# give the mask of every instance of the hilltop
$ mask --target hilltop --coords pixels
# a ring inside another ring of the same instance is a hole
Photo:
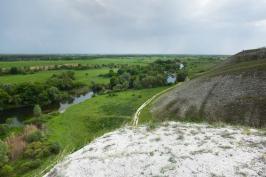
[[[171,122],[167,122],[152,129],[146,126],[141,126],[137,128],[129,127],[122,128],[110,133],[104,135],[83,148],[68,156],[51,170],[45,177],[71,177],[75,176],[82,177],[101,177],[108,176],[133,177],[138,176],[142,177],[151,176],[180,176],[184,177],[195,176],[224,176],[228,177],[235,176],[255,176],[253,177],[265,176],[265,165],[266,161],[265,150],[266,139],[262,132],[254,129],[247,131],[242,128],[238,129],[233,127],[215,127],[205,124],[188,124]]]
[[[220,121],[232,124],[245,125],[257,127],[266,127],[266,48],[260,48],[260,49],[256,49],[244,51],[230,57],[223,63],[211,70],[202,74],[196,78],[165,94],[155,103],[152,109],[152,113],[157,119],[164,120],[168,119],[197,121],[220,122]]]

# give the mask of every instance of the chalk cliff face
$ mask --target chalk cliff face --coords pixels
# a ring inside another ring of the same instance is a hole
[[[266,49],[256,49],[241,52],[229,58],[221,65],[197,78],[185,83],[181,86],[162,96],[154,105],[152,109],[153,115],[159,119],[172,119],[179,120],[184,119],[215,121],[221,121],[234,124],[248,125],[258,127],[266,127]]]
[[[185,177],[192,176],[218,176],[233,177],[251,176],[258,177],[266,175],[266,158],[265,154],[266,146],[266,138],[263,132],[255,129],[250,129],[249,135],[246,134],[244,128],[236,128],[228,126],[224,127],[215,127],[205,124],[177,123],[176,122],[166,122],[153,129],[143,126],[137,127],[126,127],[107,134],[97,139],[88,145],[68,156],[61,162],[54,167],[45,177],[143,177],[166,176],[172,177],[179,176]]]

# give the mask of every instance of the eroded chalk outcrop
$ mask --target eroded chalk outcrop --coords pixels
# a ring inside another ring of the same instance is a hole
[[[188,124],[171,122],[167,122],[162,125],[154,129],[148,126],[143,126],[136,128],[126,127],[105,135],[97,139],[83,148],[67,157],[47,174],[46,177],[94,177],[111,176],[116,177],[155,176],[180,176],[184,177],[189,176],[223,176],[227,177],[236,176],[266,176],[266,138],[265,133],[254,129],[249,129],[230,127],[215,127],[205,124]]]

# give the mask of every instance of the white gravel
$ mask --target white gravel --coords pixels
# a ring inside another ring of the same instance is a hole
[[[265,133],[254,129],[247,130],[242,128],[228,127],[219,128],[210,126],[206,124],[191,124],[168,122],[154,129],[143,126],[137,128],[129,127],[122,128],[118,130],[104,135],[78,151],[68,156],[60,163],[53,168],[49,173],[44,176],[49,177],[101,177],[105,176],[112,177],[125,177],[156,176],[205,177],[211,176],[214,177],[226,176],[224,177],[251,176],[255,176],[266,177],[266,137]]]

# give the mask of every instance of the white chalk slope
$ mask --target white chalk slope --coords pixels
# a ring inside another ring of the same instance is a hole
[[[159,176],[177,176],[188,177],[195,176],[199,177],[216,176],[224,176],[229,177],[236,176],[266,176],[266,137],[265,133],[252,129],[248,132],[246,129],[230,127],[218,128],[203,124],[186,124],[182,123],[168,122],[152,130],[148,127],[143,126],[136,128],[130,127],[126,127],[105,135],[97,139],[93,142],[76,152],[70,155],[62,162],[54,167],[45,177],[99,177],[103,176],[114,177]]]

